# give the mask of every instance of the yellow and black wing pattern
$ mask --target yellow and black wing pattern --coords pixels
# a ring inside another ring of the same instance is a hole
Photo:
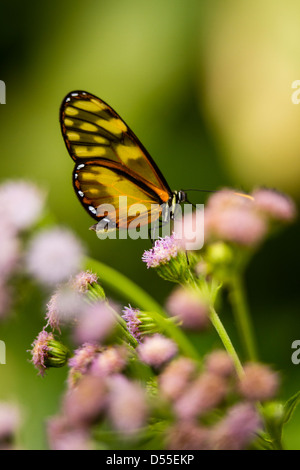
[[[151,205],[160,205],[169,201],[172,193],[166,181],[152,158],[132,131],[114,110],[102,100],[91,94],[83,91],[75,91],[68,94],[63,100],[60,111],[60,120],[63,137],[70,155],[75,162],[73,174],[73,185],[76,193],[82,205],[95,220],[99,221],[105,217],[115,224],[116,228],[127,228],[134,216],[128,218],[119,206],[119,196],[127,196],[127,203],[128,207],[134,204],[143,204],[145,211],[138,214],[141,225],[148,224],[150,220]],[[110,204],[115,208],[114,212],[98,210],[106,204]],[[152,210],[152,218],[158,218],[162,213],[158,209],[155,214]]]

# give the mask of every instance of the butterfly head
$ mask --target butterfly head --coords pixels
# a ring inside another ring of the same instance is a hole
[[[186,194],[184,191],[180,190],[178,191],[173,191],[172,195],[171,195],[169,200],[170,214],[170,218],[173,219],[174,219],[176,208],[177,205],[182,203],[186,201],[187,199]]]
[[[187,199],[187,197],[186,192],[185,192],[181,190],[179,191],[174,192],[174,194],[176,198],[176,203],[179,204],[186,201]]]

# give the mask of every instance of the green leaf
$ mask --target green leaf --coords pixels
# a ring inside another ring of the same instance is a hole
[[[267,433],[263,437],[266,442],[271,445],[273,449],[282,449],[282,431],[284,420],[284,405],[280,402],[270,402],[261,407],[261,411],[263,415],[265,421],[265,425]]]
[[[284,404],[282,404],[279,402],[272,402],[266,405],[262,409],[263,415],[265,419],[266,430],[271,438],[271,442],[270,442],[274,449],[282,449],[282,433],[284,425],[289,421],[293,414],[300,401],[300,391],[293,396]]]
[[[252,445],[253,449],[256,450],[274,450],[273,442],[268,433],[262,432],[257,436],[257,438]]]
[[[288,400],[287,401],[284,405],[284,409],[283,424],[285,424],[289,421],[293,414],[296,408],[300,402],[300,391],[299,391]]]

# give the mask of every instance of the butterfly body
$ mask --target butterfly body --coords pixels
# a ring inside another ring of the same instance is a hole
[[[87,212],[98,222],[104,219],[113,222],[116,228],[128,228],[130,221],[136,217],[126,215],[120,206],[120,196],[127,197],[127,208],[137,204],[144,205],[140,219],[142,225],[148,224],[155,219],[162,217],[163,221],[174,217],[176,204],[185,201],[187,195],[182,191],[176,191],[172,192],[159,169],[145,148],[128,126],[110,106],[95,96],[83,91],[75,91],[68,94],[63,101],[60,110],[60,120],[63,137],[69,153],[75,163],[73,174],[73,186],[79,200]],[[153,212],[153,205],[158,206]],[[108,207],[114,207],[114,212]]]

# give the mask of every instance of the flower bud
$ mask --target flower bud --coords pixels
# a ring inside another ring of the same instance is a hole
[[[227,244],[223,242],[216,242],[208,246],[207,251],[207,256],[206,260],[213,265],[228,265],[232,263],[234,256],[233,252],[230,246]]]
[[[67,362],[70,355],[68,348],[58,341],[54,339],[53,334],[46,331],[42,330],[33,344],[32,355],[32,361],[35,366],[39,371],[39,374],[43,376],[47,368],[54,367],[60,367],[64,366]]]
[[[68,348],[60,342],[56,340],[49,340],[48,343],[48,347],[49,349],[48,353],[45,358],[45,364],[47,368],[53,367],[60,368],[58,367],[63,367],[67,362],[70,356],[70,352]]]

